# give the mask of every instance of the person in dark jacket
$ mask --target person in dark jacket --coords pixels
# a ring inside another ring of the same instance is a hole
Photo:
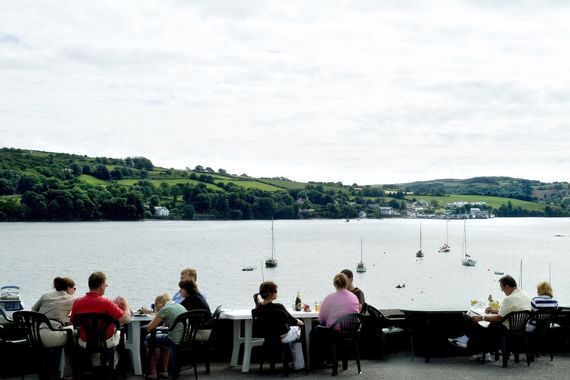
[[[185,307],[188,311],[197,310],[206,310],[209,314],[209,323],[207,323],[205,329],[199,329],[196,335],[196,340],[201,341],[207,341],[211,333],[211,310],[206,300],[198,290],[195,280],[189,280],[179,281],[180,292],[183,298],[180,304]]]
[[[295,371],[305,367],[304,359],[300,339],[301,332],[299,326],[303,325],[302,321],[293,317],[282,304],[272,302],[277,299],[277,285],[269,280],[261,284],[258,292],[253,295],[256,308],[264,317],[265,327],[268,331],[272,331],[280,337],[282,343],[289,343],[292,355]]]

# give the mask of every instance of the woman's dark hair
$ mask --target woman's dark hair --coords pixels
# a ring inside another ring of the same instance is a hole
[[[189,295],[193,295],[198,293],[198,289],[195,281],[191,279],[191,280],[180,281],[178,285],[179,287],[180,288],[185,290]]]
[[[499,279],[500,284],[503,286],[508,286],[512,288],[516,288],[517,286],[516,280],[511,276],[510,275],[506,275]]]
[[[270,294],[277,292],[277,286],[274,282],[268,281],[261,283],[259,290],[259,293],[255,293],[253,296],[256,307],[260,306],[259,300],[259,296],[263,299],[265,300],[269,295]]]
[[[66,290],[71,287],[75,287],[75,283],[72,279],[65,277],[66,278],[56,277],[53,281],[53,287],[58,291]]]
[[[348,284],[348,277],[343,273],[339,273],[334,277],[333,281],[333,285],[338,289],[346,289],[346,288]]]

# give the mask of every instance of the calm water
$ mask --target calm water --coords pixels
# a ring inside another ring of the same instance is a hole
[[[449,221],[449,240],[452,250],[448,253],[437,253],[438,248],[446,239],[446,222],[441,220],[422,220],[424,259],[414,258],[419,246],[419,220],[354,220],[348,223],[342,220],[275,221],[276,254],[279,260],[278,268],[261,270],[263,261],[271,252],[271,223],[267,221],[241,221],[173,222],[166,221],[67,223],[0,223],[0,285],[11,284],[19,285],[27,305],[31,306],[41,294],[49,290],[54,276],[69,276],[77,280],[78,296],[87,290],[87,277],[92,271],[103,270],[108,276],[107,296],[125,295],[133,308],[150,304],[157,294],[175,291],[181,269],[190,266],[198,269],[198,282],[212,307],[221,304],[229,308],[249,308],[253,306],[252,295],[264,277],[279,284],[279,301],[287,305],[292,305],[297,290],[301,291],[302,301],[311,304],[333,291],[332,276],[343,268],[355,269],[360,257],[360,237],[364,240],[364,258],[368,271],[362,274],[355,273],[355,282],[365,293],[368,302],[380,308],[438,309],[465,309],[472,298],[485,298],[490,293],[502,300],[494,270],[504,271],[519,280],[520,262],[523,261],[523,289],[534,295],[536,282],[548,279],[550,262],[552,280],[555,292],[562,304],[570,305],[570,282],[567,275],[570,271],[570,219],[514,218],[467,221],[468,252],[479,262],[475,268],[461,266],[461,247],[463,239],[463,221]],[[243,266],[256,266],[257,271],[241,272]],[[397,283],[405,283],[405,289],[395,289]]]

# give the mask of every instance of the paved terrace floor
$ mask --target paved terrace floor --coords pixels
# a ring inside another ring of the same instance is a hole
[[[557,354],[552,362],[549,357],[541,357],[528,368],[523,354],[521,357],[521,362],[517,364],[510,360],[508,368],[502,368],[502,360],[492,362],[484,364],[470,361],[468,357],[456,357],[432,358],[432,362],[427,364],[418,356],[413,363],[409,357],[403,354],[390,356],[386,362],[375,360],[362,360],[362,374],[358,375],[356,371],[356,363],[350,360],[348,370],[342,371],[339,367],[339,374],[337,378],[352,378],[361,380],[376,379],[398,380],[403,379],[451,380],[464,379],[487,379],[494,378],[523,380],[549,379],[570,379],[570,353]],[[205,375],[203,365],[198,365],[199,371],[198,375],[200,379],[277,379],[282,378],[281,372],[270,373],[265,365],[263,376],[258,374],[258,365],[253,364],[251,373],[242,374],[239,367],[230,367],[226,364],[220,363],[212,363],[212,371],[210,376]],[[311,372],[307,377],[303,371],[290,373],[289,379],[331,379],[331,368]],[[187,368],[182,371],[181,380],[194,379],[193,369]],[[142,376],[129,376],[128,380],[142,379]],[[38,376],[30,375],[25,379],[38,380]],[[15,380],[20,378],[11,378]]]

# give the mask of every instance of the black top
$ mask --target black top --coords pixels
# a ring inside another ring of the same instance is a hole
[[[185,307],[188,311],[195,310],[207,310],[210,314],[210,321],[211,319],[211,311],[209,305],[205,299],[200,293],[196,293],[185,298],[180,304]],[[205,326],[210,328],[210,322]]]
[[[357,296],[359,303],[359,304],[363,305],[365,302],[365,297],[363,291],[357,287],[350,291]]]
[[[261,314],[264,321],[264,327],[269,335],[271,333],[281,336],[288,333],[291,326],[297,326],[297,319],[292,316],[291,315],[282,304],[272,302],[267,304],[261,304],[257,309]]]

